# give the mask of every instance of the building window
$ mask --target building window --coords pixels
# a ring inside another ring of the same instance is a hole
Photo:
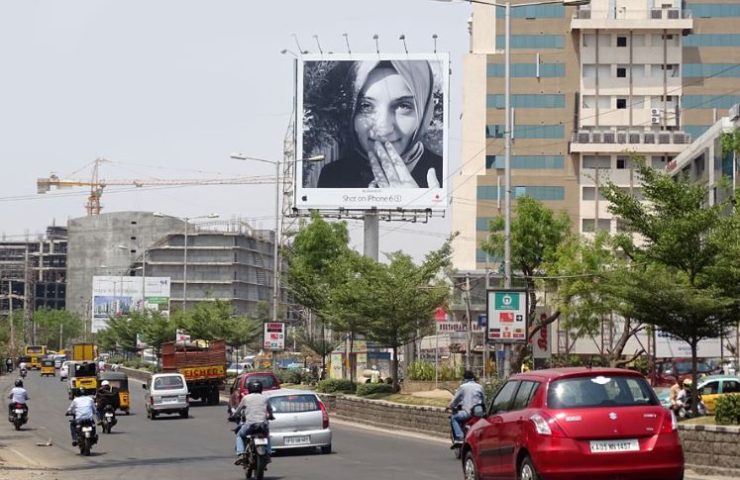
[[[586,169],[611,169],[611,160],[609,156],[604,156],[584,155],[582,159],[583,168]]]
[[[477,186],[477,200],[499,200],[498,193],[498,186]]]
[[[138,238],[134,236],[133,236],[129,238],[131,239],[130,240],[134,241]]]
[[[561,155],[512,155],[511,160],[511,167],[514,169],[560,169],[564,168],[564,157]],[[504,160],[503,156],[489,155],[486,158],[486,169],[504,169]]]
[[[695,18],[735,17],[740,17],[740,4],[714,3],[690,3],[686,6],[692,13]]]
[[[687,78],[700,77],[737,78],[740,77],[740,64],[709,64],[683,64],[683,76]]]
[[[565,42],[565,35],[511,35],[511,49],[560,49],[564,48]],[[496,35],[496,49],[504,49],[504,35]]]
[[[587,219],[585,217],[582,221],[582,233],[591,233],[598,229],[598,231],[610,231],[611,223],[611,219],[599,219],[598,222],[594,219]]]
[[[633,34],[632,39],[632,46],[635,47],[644,47],[645,45],[645,35],[639,34]]]
[[[565,108],[565,95],[559,94],[515,94],[511,96],[511,104],[512,108]],[[502,94],[487,95],[487,108],[505,108],[505,96]]]
[[[616,162],[616,167],[618,170],[625,169],[627,168],[628,164],[630,164],[627,157],[622,156],[618,156]]]
[[[511,9],[510,14],[511,18],[522,18],[526,19],[547,18],[560,18],[564,17],[565,11],[564,5],[560,4],[553,4],[549,5],[534,5],[515,8]],[[504,18],[505,14],[505,10],[502,8],[496,8],[496,14],[497,18]]]
[[[616,101],[616,108],[619,109],[626,109],[627,105],[627,99],[625,98],[617,98]]]
[[[534,63],[511,63],[511,78],[533,78],[537,77],[537,65]],[[543,63],[539,65],[539,76],[542,78],[565,77],[565,65],[558,63]],[[489,64],[487,67],[487,77],[504,77],[505,69],[503,64]]]
[[[619,78],[626,78],[627,76],[627,68],[625,67],[617,67],[617,75],[615,75]]]
[[[597,189],[594,187],[584,187],[582,193],[582,200],[587,201],[594,201],[595,199]],[[605,200],[605,198],[602,190],[599,188],[599,200]]]
[[[538,200],[547,201],[560,201],[564,200],[565,194],[564,187],[556,186],[518,186],[514,188],[514,198],[518,198],[522,196],[528,196]]]
[[[515,138],[524,138],[561,139],[565,137],[565,129],[563,125],[514,125],[513,134]],[[486,130],[487,137],[492,138],[498,138],[502,137],[505,130],[504,125],[487,125]]]
[[[587,233],[594,232],[595,228],[595,220],[593,219],[582,219],[582,231],[583,233]]]
[[[692,34],[685,37],[683,41],[683,47],[726,47],[730,46],[735,47],[740,46],[740,34]]]
[[[617,36],[617,47],[626,47],[627,45],[627,37],[625,36]]]
[[[714,108],[729,109],[734,105],[740,103],[740,96],[736,95],[721,95],[717,96],[707,95],[684,95],[682,98],[682,104],[683,108]]]
[[[486,232],[490,230],[489,229],[490,221],[493,220],[493,217],[477,217],[476,220],[476,230],[478,231],[482,231]]]

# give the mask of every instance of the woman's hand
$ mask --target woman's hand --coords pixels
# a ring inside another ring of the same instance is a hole
[[[368,156],[375,179],[371,185],[381,188],[418,188],[419,186],[414,179],[403,159],[390,142],[374,142],[372,150],[368,151]],[[428,188],[439,188],[439,183],[436,176],[436,172],[434,168],[430,168],[427,173],[427,182]]]

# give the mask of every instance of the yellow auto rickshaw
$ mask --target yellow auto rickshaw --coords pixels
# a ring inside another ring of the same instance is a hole
[[[51,358],[43,358],[40,363],[40,376],[44,376],[48,375],[54,377],[56,373],[56,370],[54,364],[54,360]]]
[[[69,364],[69,381],[68,396],[70,400],[79,394],[81,388],[84,388],[88,392],[96,390],[98,385],[97,380],[97,366],[95,362],[88,362],[74,362]]]
[[[111,372],[103,372],[99,374],[98,379],[99,386],[104,381],[108,381],[113,391],[117,391],[119,404],[118,409],[124,412],[127,416],[130,410],[128,378],[125,373],[121,372],[109,371]]]

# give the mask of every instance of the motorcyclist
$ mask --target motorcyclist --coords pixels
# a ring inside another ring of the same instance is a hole
[[[464,435],[463,428],[464,423],[471,417],[471,412],[474,406],[485,404],[485,395],[482,386],[476,382],[474,373],[470,370],[466,370],[463,375],[463,382],[456,392],[449,404],[448,407],[453,413],[450,417],[454,440],[453,448],[463,442]]]
[[[272,410],[266,398],[262,393],[263,387],[260,381],[256,380],[248,383],[247,388],[248,394],[243,397],[239,405],[232,416],[238,419],[243,413],[244,417],[244,421],[238,428],[236,435],[236,449],[237,459],[234,465],[241,465],[243,460],[243,455],[246,449],[246,437],[262,427],[266,428],[266,423],[268,419],[272,414]],[[269,434],[268,436],[267,453],[268,451],[267,463],[270,463],[271,446],[269,442]]]
[[[27,371],[27,365],[25,361],[21,361],[19,365],[19,371],[23,374],[25,374]]]
[[[119,407],[118,392],[113,389],[109,381],[104,379],[101,383],[101,387],[96,392],[95,400],[98,416],[98,421],[102,420],[106,406],[110,405],[115,412]]]
[[[7,357],[5,361],[6,367],[6,369],[8,373],[12,372],[13,366],[13,362],[11,358],[9,357]]]
[[[28,394],[23,385],[23,382],[20,378],[15,380],[15,385],[13,389],[12,388],[7,398],[11,399],[11,403],[9,405],[9,415],[11,414],[16,404],[22,404],[26,415],[28,415],[28,409],[27,402],[30,398]]]
[[[95,403],[92,397],[88,395],[88,392],[84,387],[79,389],[79,394],[71,403],[66,413],[73,416],[73,418],[70,422],[70,430],[72,438],[72,442],[73,446],[77,446],[77,425],[84,421],[88,420],[94,422],[97,412]]]

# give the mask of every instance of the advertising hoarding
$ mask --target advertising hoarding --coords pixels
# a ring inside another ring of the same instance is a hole
[[[526,342],[527,332],[527,321],[528,299],[525,290],[487,290],[487,310],[488,314],[487,341],[491,343],[517,343]]]
[[[299,209],[364,209],[443,210],[447,207],[448,161],[448,88],[449,56],[441,54],[405,54],[333,55],[328,59],[315,55],[304,55],[298,65],[297,106],[297,143],[295,189],[295,207]]]
[[[277,322],[268,322],[264,324],[264,336],[263,349],[269,351],[282,351],[285,347],[285,324]]]
[[[107,327],[108,318],[115,316],[126,315],[133,311],[142,311],[159,312],[165,315],[169,316],[170,286],[170,277],[141,277],[119,276],[93,276],[91,314],[92,321],[91,332],[97,332]]]

